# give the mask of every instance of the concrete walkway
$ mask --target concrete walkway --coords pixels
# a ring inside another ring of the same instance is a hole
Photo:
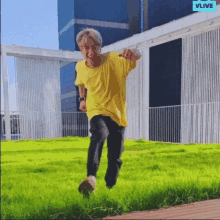
[[[165,208],[157,210],[142,211],[129,213],[130,214],[125,214],[112,217],[108,216],[105,218],[101,218],[104,219],[220,219],[220,199],[212,199],[214,200],[209,200],[191,203],[190,204],[178,205],[173,207]]]

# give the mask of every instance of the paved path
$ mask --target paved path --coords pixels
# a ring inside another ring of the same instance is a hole
[[[127,214],[120,215],[112,217],[108,216],[105,218],[101,218],[104,219],[220,219],[220,199],[212,199],[214,200],[209,200],[191,203],[189,204],[180,205],[172,207],[156,210],[144,211],[134,212]]]

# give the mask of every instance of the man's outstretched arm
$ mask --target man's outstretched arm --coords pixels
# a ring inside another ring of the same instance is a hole
[[[135,62],[141,58],[141,56],[140,52],[136,49],[133,50],[129,49],[124,49],[126,50],[122,50],[124,51],[118,55],[120,56],[133,61]]]

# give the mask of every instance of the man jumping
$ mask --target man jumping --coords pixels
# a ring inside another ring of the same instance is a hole
[[[122,163],[120,159],[123,149],[124,135],[125,127],[128,125],[126,113],[126,101],[125,90],[126,79],[130,71],[136,67],[136,60],[139,60],[141,56],[138,56],[132,49],[126,49],[120,54],[114,52],[110,52],[105,54],[101,54],[102,38],[99,32],[94,29],[84,29],[78,33],[76,40],[81,53],[85,59],[76,64],[77,79],[76,77],[75,85],[79,87],[80,101],[80,110],[87,113],[88,117],[90,120],[90,131],[92,135],[90,139],[90,144],[88,152],[87,171],[87,179],[82,182],[79,187],[79,191],[85,195],[88,196],[90,192],[94,192],[96,188],[96,174],[99,167],[103,146],[106,139],[107,139],[108,154],[108,168],[105,177],[106,185],[110,190],[116,183]],[[85,99],[85,88],[87,88],[88,93]]]

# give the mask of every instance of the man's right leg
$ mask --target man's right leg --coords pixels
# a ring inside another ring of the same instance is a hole
[[[108,137],[109,133],[106,123],[105,117],[104,117],[101,115],[97,115],[93,117],[90,122],[90,131],[92,135],[90,139],[90,144],[88,152],[87,171],[87,177],[91,176],[95,176],[96,178],[96,174],[98,170],[101,158],[103,147],[105,140]]]

